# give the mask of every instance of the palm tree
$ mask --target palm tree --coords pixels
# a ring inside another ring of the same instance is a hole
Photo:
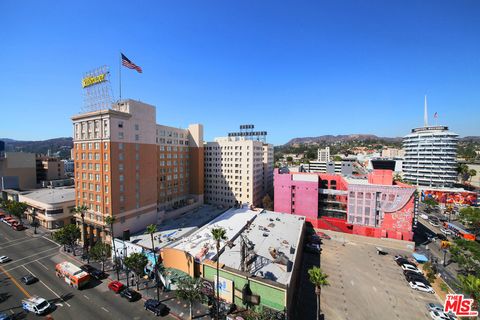
[[[88,254],[88,241],[86,238],[86,230],[84,218],[85,218],[85,212],[88,211],[88,207],[85,205],[80,205],[82,206],[77,206],[72,209],[71,212],[80,215],[82,222],[82,229],[83,249],[83,253],[84,255],[86,250]]]
[[[117,257],[115,244],[114,237],[114,231],[113,226],[115,222],[116,218],[113,216],[108,216],[105,218],[105,222],[108,226],[109,225],[111,235],[111,239],[114,252],[114,265],[116,272],[117,277],[117,281],[119,280],[119,276],[118,263]]]
[[[319,320],[321,316],[321,306],[320,302],[321,294],[321,288],[329,285],[328,280],[327,282],[328,275],[322,272],[321,268],[315,266],[308,270],[309,278],[310,282],[315,285],[315,292],[317,296],[317,320]]]
[[[189,304],[189,319],[193,319],[192,305],[196,302],[202,300],[203,296],[201,289],[201,282],[199,278],[194,278],[186,277],[178,280],[178,285],[176,291],[176,296],[181,299],[186,300]]]
[[[32,224],[34,227],[34,234],[37,234],[37,228],[39,223],[36,221],[37,213],[36,209],[34,207],[31,214],[32,220]]]
[[[154,242],[154,233],[157,232],[157,226],[153,224],[147,226],[145,234],[150,234],[151,237],[152,251],[154,258],[155,265],[154,268],[157,296],[157,300],[160,300],[159,290],[159,286],[158,267],[158,262],[156,256]]]
[[[480,300],[480,278],[479,278],[471,274],[467,276],[459,275],[458,278],[460,282],[460,287],[465,294],[471,297],[474,301],[474,308],[478,308],[478,307]]]
[[[220,302],[219,291],[219,268],[220,246],[220,242],[227,239],[226,235],[226,231],[224,228],[220,227],[218,228],[213,228],[211,231],[213,238],[216,242],[217,255],[216,256],[216,280],[217,302],[217,320],[219,317],[219,306]]]

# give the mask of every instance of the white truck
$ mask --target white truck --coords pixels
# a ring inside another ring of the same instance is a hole
[[[25,311],[34,313],[37,315],[41,315],[47,312],[50,308],[50,303],[46,300],[43,298],[37,296],[33,296],[29,298],[22,300],[22,307]]]

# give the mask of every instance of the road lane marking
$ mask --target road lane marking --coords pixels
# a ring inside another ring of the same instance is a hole
[[[44,236],[42,236],[42,238],[49,241],[53,243],[58,247],[61,245],[56,242]]]
[[[9,243],[5,245],[0,247],[0,249],[4,249],[10,247],[27,242],[29,241],[36,240],[35,238],[28,238],[30,239],[26,239],[22,241],[10,241],[14,243]]]
[[[40,259],[38,259],[34,261],[38,263],[47,270],[49,270],[49,268],[47,268],[44,264],[39,261]],[[40,258],[42,259],[44,258]]]
[[[14,267],[7,269],[7,271],[11,271],[29,264],[31,264],[38,261],[36,260],[38,260],[50,257],[57,255],[57,253],[55,253],[47,255],[35,260],[33,260],[29,262],[23,263],[25,264],[18,265]],[[3,272],[0,272],[0,274],[3,274]]]
[[[8,271],[7,271],[1,266],[0,265],[0,270],[2,270],[4,274],[6,274],[8,278],[10,278],[15,285],[20,289],[27,298],[30,298],[31,296],[16,280],[15,278],[10,275]]]
[[[53,250],[57,250],[59,248],[50,248],[36,253],[25,257],[20,259],[14,260],[8,263],[4,264],[4,266],[16,263],[16,262],[27,259],[45,252]]]
[[[23,267],[24,269],[31,274],[39,279],[40,284],[41,283],[57,297],[63,301],[68,307],[71,307],[66,301],[53,290],[48,286],[27,268],[24,265]]]
[[[110,312],[106,309],[107,308],[102,307],[100,308],[102,309],[108,313]]]
[[[7,238],[10,239],[12,240],[7,241],[2,243],[2,245],[4,245],[14,242],[16,242],[23,239],[27,240],[28,239],[32,239],[29,237],[23,237],[15,239],[11,238]],[[6,239],[8,239],[6,238],[8,237],[4,236]]]
[[[84,295],[83,296],[88,300],[90,300],[90,298],[88,296]]]

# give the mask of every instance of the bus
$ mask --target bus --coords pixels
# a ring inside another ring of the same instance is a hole
[[[84,287],[90,280],[90,275],[75,265],[67,261],[65,261],[57,264],[55,270],[57,277],[63,278],[65,282],[76,289],[80,289]]]
[[[459,225],[452,222],[445,222],[444,225],[445,228],[453,232],[454,235],[461,238],[472,241],[475,241],[476,239],[475,235],[468,231],[463,228],[465,227],[459,226]]]

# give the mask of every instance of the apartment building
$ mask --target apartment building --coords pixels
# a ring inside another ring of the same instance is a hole
[[[205,202],[213,204],[228,206],[233,206],[237,203],[247,203],[255,205],[260,205],[264,195],[272,190],[273,186],[273,145],[260,141],[250,140],[244,137],[224,137],[220,138],[216,138],[214,142],[210,142],[206,143],[204,151],[205,156]]]
[[[156,108],[151,105],[130,99],[114,104],[111,109],[84,113],[72,117],[74,130],[75,194],[76,205],[86,205],[89,209],[84,218],[88,236],[93,240],[107,237],[105,217],[113,215],[116,219],[114,227],[115,237],[126,231],[133,233],[142,229],[149,224],[157,223],[167,211],[181,206],[185,203],[203,203],[203,156],[203,127],[199,125],[192,125],[187,129],[178,129],[156,124]],[[81,225],[81,217],[77,216],[77,223]],[[200,165],[192,161],[201,161]]]
[[[320,162],[329,162],[330,160],[330,147],[325,147],[324,149],[320,149],[319,147],[317,154],[317,160]]]

